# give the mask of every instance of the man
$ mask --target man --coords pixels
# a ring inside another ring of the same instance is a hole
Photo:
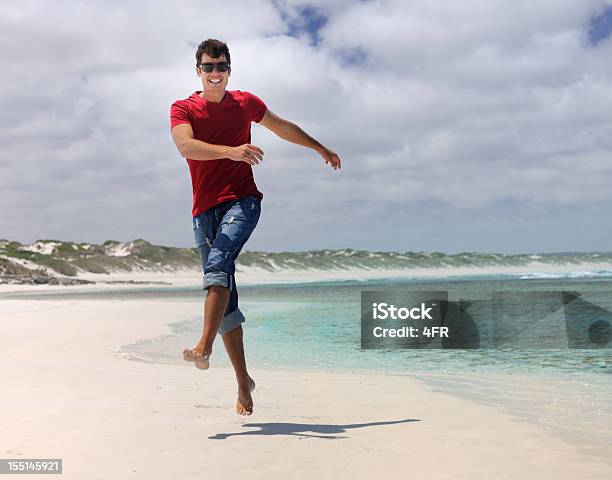
[[[218,40],[208,39],[199,45],[196,54],[196,75],[202,79],[202,91],[197,91],[186,99],[174,102],[171,108],[171,130],[173,139],[181,155],[187,159],[193,187],[193,226],[203,271],[203,287],[207,292],[204,309],[204,326],[202,336],[195,348],[183,350],[184,359],[195,363],[198,368],[207,369],[215,336],[220,333],[236,374],[238,386],[237,414],[250,415],[253,410],[252,392],[256,384],[248,374],[244,353],[242,324],[244,317],[238,306],[238,297],[234,276],[236,259],[258,222],[263,195],[255,185],[252,168],[263,160],[264,152],[258,147],[250,143],[250,126],[253,121],[261,124],[283,139],[315,150],[335,170],[342,166],[338,155],[307,134],[298,126],[272,113],[261,99],[247,92],[226,90],[231,70],[230,52],[226,44]]]

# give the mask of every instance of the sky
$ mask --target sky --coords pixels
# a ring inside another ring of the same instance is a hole
[[[271,111],[294,122],[341,156],[343,168],[335,172],[313,151],[283,141],[258,124],[252,125],[252,142],[266,151],[263,163],[254,167],[255,180],[264,197],[260,222],[246,246],[246,250],[289,251],[350,248],[377,251],[416,251],[521,253],[612,250],[612,1],[577,0],[351,1],[134,1],[130,2],[6,1],[0,12],[2,79],[0,100],[0,237],[27,243],[41,238],[100,243],[109,239],[127,241],[141,237],[155,244],[190,247],[194,244],[191,222],[192,195],[188,167],[170,138],[169,105],[203,87],[195,72],[195,52],[200,41],[213,37],[229,43],[233,69],[228,88],[249,91],[262,98]]]

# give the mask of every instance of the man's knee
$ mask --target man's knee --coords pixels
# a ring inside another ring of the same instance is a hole
[[[232,339],[238,337],[238,338],[242,338],[242,326],[240,322],[236,325],[231,327],[230,330],[225,331],[220,335],[222,335],[224,339]]]
[[[218,285],[212,285],[207,288],[207,290],[209,294],[211,293],[221,295],[229,295],[230,293],[230,289],[226,287]]]

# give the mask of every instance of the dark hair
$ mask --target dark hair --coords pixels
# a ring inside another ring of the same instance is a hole
[[[202,54],[205,54],[213,58],[218,58],[222,55],[225,55],[226,60],[228,64],[231,64],[229,49],[227,45],[223,42],[219,40],[213,39],[208,39],[200,43],[197,50],[196,55],[196,66],[199,67],[200,66]]]

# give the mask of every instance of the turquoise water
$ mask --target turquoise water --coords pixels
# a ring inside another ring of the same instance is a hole
[[[540,291],[571,291],[588,292],[598,298],[598,304],[612,310],[612,283],[612,279],[528,279],[477,278],[463,280],[336,282],[309,284],[292,284],[239,288],[241,307],[247,318],[244,328],[247,354],[251,365],[269,368],[295,368],[340,371],[365,371],[385,373],[438,373],[487,372],[536,373],[592,375],[599,378],[612,380],[612,342],[604,348],[591,349],[545,348],[453,350],[361,350],[360,345],[360,304],[361,290],[440,290],[449,292],[449,299],[467,298],[473,300],[487,298],[494,291],[517,292]],[[173,333],[156,339],[148,339],[123,347],[124,353],[144,361],[181,362],[180,353],[185,346],[195,345],[202,330],[202,318],[198,317],[178,321],[172,325]],[[164,293],[165,298],[194,299],[203,296],[198,290],[176,290]],[[548,329],[548,336],[553,338],[553,345],[562,344],[567,332],[553,323]],[[214,352],[224,362],[221,342]],[[146,291],[132,294],[146,297]]]
[[[293,368],[338,371],[362,371],[392,374],[459,374],[468,372],[560,375],[564,377],[589,378],[612,383],[612,340],[600,348],[580,349],[563,348],[567,343],[567,332],[564,324],[552,315],[545,319],[530,318],[528,308],[521,315],[505,319],[509,323],[523,325],[526,330],[537,324],[540,328],[535,338],[545,338],[546,343],[523,342],[528,348],[455,350],[429,349],[412,350],[408,349],[365,350],[360,348],[361,322],[361,292],[371,290],[398,291],[447,291],[449,301],[465,299],[476,301],[491,298],[492,292],[531,292],[576,291],[606,310],[612,311],[612,278],[605,276],[542,278],[482,275],[478,276],[420,280],[401,279],[361,281],[345,281],[239,287],[240,305],[247,319],[244,325],[246,349],[250,366],[271,368]],[[172,333],[156,338],[146,338],[144,332],[142,341],[122,346],[120,351],[127,357],[150,362],[183,363],[181,352],[185,347],[195,345],[202,331],[202,317],[178,318],[170,325]],[[76,292],[63,291],[58,294],[18,294],[12,296],[23,298],[85,298],[142,299],[176,301],[201,301],[204,293],[198,288],[154,288],[114,291],[105,290]],[[215,347],[214,363],[228,365],[221,341]],[[607,321],[612,322],[608,313]]]

